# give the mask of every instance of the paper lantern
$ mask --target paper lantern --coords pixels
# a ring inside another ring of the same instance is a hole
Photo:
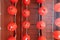
[[[7,27],[9,31],[15,31],[17,27],[17,24],[13,22],[11,22],[7,25],[9,26]]]
[[[30,26],[30,22],[26,21],[25,20],[22,24],[22,25],[23,28],[27,28],[27,30]]]
[[[29,5],[30,4],[30,0],[23,0],[23,2],[25,5]]]
[[[57,18],[55,21],[55,25],[59,27],[60,27],[60,18]]]
[[[42,36],[38,37],[38,40],[48,40],[44,37],[46,36]]]
[[[30,11],[26,9],[22,11],[22,15],[25,17],[29,17],[30,15]]]
[[[8,13],[12,15],[15,15],[17,12],[17,8],[16,7],[11,5],[11,6],[8,7]]]
[[[12,36],[11,36],[7,39],[10,40],[16,40],[16,38]]]
[[[23,36],[22,40],[30,40],[30,36],[26,34],[26,35]]]
[[[60,12],[60,3],[56,3],[58,4],[55,4],[54,9],[56,12]]]
[[[19,1],[17,0],[9,0],[13,3],[17,3]]]
[[[40,7],[38,11],[40,15],[44,16],[45,15],[47,14],[47,8],[43,6],[41,7]]]
[[[53,33],[53,37],[56,39],[60,39],[60,31],[54,31]]]
[[[38,3],[42,3],[46,1],[44,0],[37,0]]]
[[[47,26],[46,25],[44,21],[41,21],[37,22],[37,28],[39,29],[43,29]]]

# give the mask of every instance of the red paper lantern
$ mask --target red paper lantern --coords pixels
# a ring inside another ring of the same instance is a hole
[[[7,39],[9,40],[16,40],[16,38],[12,36]]]
[[[54,9],[56,12],[60,12],[60,3],[56,3],[58,4],[55,4]]]
[[[37,39],[40,40],[48,40],[44,37],[46,36],[41,36]]]
[[[25,20],[22,24],[22,25],[23,28],[27,28],[27,30],[30,26],[30,22],[26,21]]]
[[[54,31],[53,33],[53,37],[56,39],[60,39],[60,31]]]
[[[46,1],[44,0],[37,0],[38,3],[42,3]]]
[[[13,3],[17,3],[19,1],[17,0],[9,0]]]
[[[23,0],[23,2],[25,5],[29,5],[30,4],[30,0]]]
[[[41,8],[40,7],[38,11],[39,13],[39,14],[43,16],[46,15],[47,11],[47,8],[43,6]]]
[[[9,6],[8,9],[8,13],[12,15],[15,15],[17,12],[17,8],[13,6]]]
[[[22,11],[22,15],[25,17],[29,17],[30,15],[30,11],[26,9]]]
[[[37,22],[37,28],[39,29],[43,29],[47,26],[46,25],[44,21],[41,21]]]
[[[30,40],[30,36],[26,34],[26,35],[23,36],[22,40]]]
[[[17,26],[17,24],[12,22],[11,21],[8,25],[8,29],[9,31],[13,31],[16,30]]]
[[[60,27],[60,18],[57,18],[55,21],[55,25],[59,27]]]

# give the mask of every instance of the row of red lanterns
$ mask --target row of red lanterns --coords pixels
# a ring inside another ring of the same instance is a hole
[[[17,14],[17,9],[13,4],[14,4],[18,2],[18,0],[9,0],[12,2],[12,5],[9,6],[7,10],[9,14],[13,16]],[[17,24],[14,22],[10,22],[8,25],[7,29],[12,32],[14,32],[17,28]],[[16,39],[13,35],[9,37],[8,38],[7,40],[16,40]]]
[[[44,15],[48,12],[47,11],[45,7],[41,7],[41,9],[40,7],[38,11],[39,13],[39,14],[43,16]],[[41,21],[37,23],[37,28],[40,29],[44,29],[46,25],[45,24],[43,21]],[[26,18],[30,16],[30,11],[26,9],[22,11],[22,15]],[[28,29],[30,26],[30,22],[26,21],[25,20],[22,24],[22,27]],[[27,34],[25,35],[24,35],[22,40],[30,40],[30,36]],[[29,5],[30,4],[30,0],[23,0],[23,2],[25,5]],[[37,39],[40,40],[45,40],[47,39],[43,36],[41,36]],[[40,3],[44,2],[44,0],[37,0],[38,3]],[[42,26],[42,27],[41,28],[41,26]]]
[[[45,0],[37,0],[38,4],[39,4],[39,8],[38,11],[39,15],[37,16],[39,16],[39,20],[36,25],[38,26],[36,26],[39,31],[38,35],[39,34],[38,40],[47,40],[45,36],[43,35],[42,34],[42,30],[46,27],[46,23],[43,21],[42,20],[42,16],[45,16],[47,12],[47,8],[44,6],[42,6],[43,2],[45,2]]]
[[[11,15],[15,15],[17,12],[17,8],[14,6],[12,5],[8,7],[8,13]],[[8,24],[8,30],[11,31],[15,31],[17,27],[17,24],[13,22],[12,22]],[[37,22],[37,28],[39,29],[43,29],[47,26],[46,25],[44,21],[41,21]],[[39,8],[38,13],[39,11],[39,14],[43,16],[46,15],[47,11],[46,7],[42,6],[44,7]],[[26,18],[30,16],[30,11],[26,9],[24,11],[23,9],[22,15]],[[22,23],[23,28],[27,28],[27,30],[30,26],[30,22],[26,21]],[[59,34],[60,36],[60,30],[59,32],[57,31],[58,32],[54,32],[54,36],[57,40],[59,35],[59,40],[60,38]],[[29,5],[30,4],[30,0],[23,0],[23,2],[25,5]],[[58,18],[55,22],[56,25],[60,27],[60,18]],[[28,40],[26,39],[28,38],[30,40],[30,36],[29,35],[25,35],[23,38],[23,40],[26,40],[24,39]],[[10,0],[13,4],[18,2],[18,0]],[[38,3],[42,3],[46,0],[37,0]],[[7,40],[16,40],[14,38],[16,37],[9,37],[9,39]],[[40,38],[42,39],[43,40],[46,38],[42,37],[41,37],[40,36],[38,40],[40,40]],[[55,5],[55,11],[57,11],[57,9]],[[59,9],[58,12],[60,12]],[[60,5],[60,4],[57,4],[59,5]],[[59,6],[57,6],[58,8]],[[56,33],[58,34],[55,34]]]
[[[56,39],[60,39],[60,31],[54,31],[53,34],[54,38]],[[21,40],[25,40],[29,39],[30,40],[30,36],[28,35],[24,35],[23,39]],[[40,40],[45,40],[47,39],[43,36],[41,36],[37,39]],[[15,37],[12,36],[7,39],[9,40],[16,40]]]
[[[56,3],[54,6],[54,10],[57,12],[60,12],[60,3]],[[57,18],[55,21],[55,25],[59,27],[60,27],[60,18]]]
[[[12,16],[17,14],[17,9],[12,3],[12,5],[8,7],[7,12],[8,10],[8,14],[12,15]],[[8,25],[8,30],[11,31],[15,31],[17,27],[17,24],[13,22],[10,22]],[[10,0],[13,4],[15,1],[14,2],[11,0]]]
[[[60,31],[58,30],[57,30],[53,32],[53,37],[56,39],[60,40]],[[56,3],[54,6],[54,11],[56,12],[60,12],[60,3]],[[55,25],[58,27],[60,27],[60,18],[57,18],[55,21]]]
[[[8,9],[8,13],[12,15],[15,15],[17,12],[16,6],[15,8],[12,4]],[[41,7],[41,9],[40,7],[38,11],[40,15],[45,15],[47,13],[47,9],[45,7]],[[28,10],[23,10],[22,16],[23,15],[25,17],[29,17],[30,15],[30,11]],[[17,1],[17,0],[12,1],[12,0],[10,1],[13,3]],[[55,23],[57,26],[56,22]],[[27,4],[26,3],[26,5],[27,5]],[[59,20],[59,19],[58,18],[58,20]]]
[[[26,19],[23,23],[22,21],[22,27],[26,29],[26,34],[23,35],[22,40],[30,40],[30,35],[27,34],[27,28],[28,30],[30,26],[30,22],[27,20]],[[23,10],[22,11],[22,16],[26,18],[27,19],[28,19],[28,18],[30,15],[30,10],[27,9],[29,7],[25,7],[27,8]],[[21,0],[23,1],[23,5],[28,6],[30,4],[30,0]]]

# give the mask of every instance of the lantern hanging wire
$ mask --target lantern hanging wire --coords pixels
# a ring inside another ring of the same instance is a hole
[[[28,10],[28,5],[26,5],[26,9]],[[26,28],[26,35],[28,31]],[[26,21],[28,21],[28,18],[26,18]]]
[[[15,39],[17,37],[17,33],[15,29],[14,33]],[[16,13],[14,17],[14,21],[16,24]],[[15,3],[14,5],[16,8],[17,4],[17,3]]]
[[[41,29],[37,30],[39,31],[39,36],[42,36],[42,30]],[[41,15],[37,15],[39,16],[38,19],[40,22],[42,20],[42,16]],[[39,3],[39,9],[42,5],[42,3]]]

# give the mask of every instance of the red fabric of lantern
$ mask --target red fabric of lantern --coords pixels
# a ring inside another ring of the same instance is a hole
[[[16,38],[12,36],[7,39],[9,40],[16,40]]]
[[[41,36],[37,39],[40,40],[46,40],[45,36]]]
[[[56,12],[60,12],[60,3],[56,3],[58,4],[55,4],[54,9]]]
[[[22,11],[22,15],[25,17],[29,17],[30,15],[30,11],[26,9]]]
[[[25,20],[22,24],[22,25],[23,28],[27,28],[27,30],[30,26],[30,22],[26,21]]]
[[[41,21],[37,22],[37,28],[39,29],[43,29],[47,26],[46,25],[44,21]]]
[[[55,25],[59,27],[60,27],[60,18],[57,18],[55,21]]]
[[[42,3],[46,1],[44,0],[37,0],[38,3]]]
[[[60,31],[54,31],[53,34],[54,38],[56,39],[60,39]]]
[[[23,0],[23,2],[25,5],[29,5],[30,4],[30,0]]]
[[[30,36],[26,34],[26,35],[23,36],[22,40],[30,40]]]
[[[43,16],[47,14],[47,8],[43,6],[41,8],[40,7],[38,11],[39,13],[39,14]]]
[[[8,12],[9,14],[14,15],[17,13],[17,8],[11,5],[11,6],[8,7]]]
[[[9,0],[13,3],[17,3],[19,1],[17,0]]]
[[[8,29],[9,31],[13,31],[16,30],[17,26],[17,24],[12,22],[11,21],[8,25]]]

